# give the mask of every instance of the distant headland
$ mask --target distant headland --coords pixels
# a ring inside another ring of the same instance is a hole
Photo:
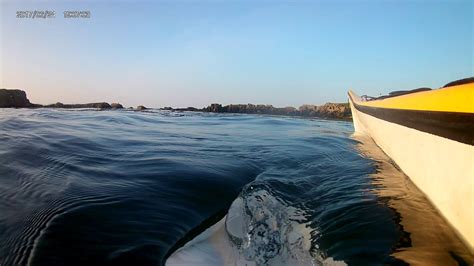
[[[186,108],[175,108],[169,107],[159,108],[160,110],[177,111],[207,112],[218,113],[232,113],[255,114],[278,115],[289,116],[312,117],[330,119],[351,120],[351,111],[348,103],[328,103],[319,106],[315,105],[303,105],[298,108],[290,107],[285,107],[281,108],[270,105],[256,104],[231,104],[225,106],[215,103],[203,108],[188,107]],[[16,89],[0,89],[0,108],[89,108],[94,108],[103,110],[114,109],[124,109],[123,105],[119,103],[111,103],[103,102],[79,104],[64,104],[59,102],[54,104],[44,105],[31,103],[28,99],[25,91]],[[144,111],[149,109],[142,105],[135,108],[130,107],[126,110]]]

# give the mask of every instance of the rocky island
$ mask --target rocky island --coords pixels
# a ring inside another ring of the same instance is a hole
[[[290,107],[275,107],[271,105],[257,104],[237,104],[223,105],[215,103],[203,108],[188,107],[186,108],[177,108],[167,107],[161,108],[161,110],[174,111],[210,112],[213,113],[234,113],[257,114],[293,116],[308,117],[314,117],[330,119],[351,120],[351,111],[348,103],[328,103],[319,106],[315,105],[303,105],[298,108]],[[28,99],[25,91],[14,89],[0,89],[0,108],[94,108],[103,110],[114,109],[123,109],[124,107],[119,103],[110,103],[104,102],[80,104],[65,104],[58,102],[53,104],[45,105],[31,103]],[[129,108],[135,111],[145,111],[149,109],[141,105],[136,108]]]
[[[21,90],[15,90],[17,89],[12,90],[8,89],[0,89],[0,108],[18,108],[35,107],[39,105],[32,104],[32,103],[28,100],[25,92]]]
[[[43,105],[38,107],[53,108],[87,108],[108,109],[122,109],[123,107],[122,105],[118,103],[114,103],[110,104],[105,102],[92,103],[80,104],[65,104],[58,102],[58,103],[47,105]]]
[[[281,108],[270,105],[256,104],[232,104],[223,106],[223,105],[215,103],[201,109],[195,108],[196,107],[178,108],[174,109],[170,107],[161,108],[161,110],[178,111],[192,111],[218,113],[233,113],[258,114],[292,116],[307,117],[314,117],[330,119],[351,120],[351,111],[348,103],[328,103],[319,106],[315,105],[303,105],[298,108],[292,107],[285,107]]]
[[[14,89],[0,89],[0,108],[55,108],[86,108],[109,109],[121,109],[124,107],[119,103],[111,103],[111,104],[104,102],[93,103],[79,104],[65,104],[58,102],[53,104],[45,105],[31,103],[27,97],[26,92],[22,90]]]

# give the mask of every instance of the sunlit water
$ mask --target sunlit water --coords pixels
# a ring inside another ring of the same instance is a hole
[[[281,265],[288,264],[315,265],[327,263],[357,265],[403,264],[420,261],[435,265],[441,257],[445,263],[472,263],[472,258],[451,230],[428,202],[400,171],[394,169],[388,158],[370,153],[366,147],[376,147],[352,136],[353,128],[350,122],[247,115],[162,112],[26,109],[0,109],[0,265],[162,265],[170,255],[214,223],[221,220],[221,236],[227,237],[226,244],[236,254],[234,262],[251,265]],[[436,222],[420,234],[416,228],[420,223],[429,224],[426,219]],[[413,213],[420,213],[422,219],[413,219]]]

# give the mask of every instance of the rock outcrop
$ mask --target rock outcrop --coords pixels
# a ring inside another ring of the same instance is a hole
[[[311,105],[305,105],[301,106],[298,110],[300,115],[306,117],[317,117],[328,118],[347,119],[351,119],[351,112],[350,107],[348,103],[327,103],[321,106]]]
[[[348,103],[327,103],[321,106],[311,105],[303,105],[297,109],[293,107],[287,107],[279,108],[271,105],[257,104],[232,104],[224,106],[218,103],[214,103],[205,108],[199,109],[194,107],[180,108],[174,109],[170,107],[161,108],[162,110],[177,111],[194,111],[220,113],[235,113],[260,114],[294,116],[312,117],[316,117],[334,119],[351,119],[351,111]],[[60,102],[54,104],[46,105],[33,104],[28,100],[25,92],[21,90],[14,90],[0,89],[0,108],[12,108],[36,107],[57,108],[92,108],[104,110],[111,109],[123,109],[124,107],[119,103],[114,103],[110,104],[105,102],[78,104],[64,104]],[[141,111],[149,109],[141,104],[135,110]]]
[[[31,104],[26,95],[25,91],[21,90],[13,89],[14,90],[6,89],[0,89],[0,108],[19,108],[30,107],[34,107],[37,105]]]
[[[238,104],[232,104],[224,106],[220,104],[215,103],[199,111],[219,113],[237,113],[258,114],[281,115],[292,116],[315,117],[335,119],[351,119],[351,111],[348,103],[327,103],[321,106],[311,105],[304,105],[297,109],[293,107],[288,107],[278,108],[271,105]],[[184,109],[174,109],[180,111]]]
[[[43,106],[49,108],[88,108],[107,109],[111,109],[112,107],[111,105],[105,102],[94,103],[78,104],[65,104],[59,102],[57,103]]]
[[[47,105],[35,104],[31,103],[28,99],[25,91],[21,90],[13,89],[0,89],[0,108],[38,108],[42,107],[51,108],[85,108],[108,109],[121,109],[124,107],[119,103],[114,103],[110,104],[105,102],[90,103],[82,104],[64,104],[60,102],[55,103]]]
[[[259,105],[251,104],[232,104],[224,106],[216,103],[204,108],[202,111],[206,112],[227,113],[237,113],[260,114],[283,115],[298,115],[297,109],[293,107],[289,107],[279,108],[269,105],[257,104]]]
[[[199,109],[194,107],[188,107],[184,108],[170,109],[164,109],[162,110],[167,110],[182,111],[203,111],[203,109]]]
[[[122,109],[124,108],[123,105],[122,105],[119,103],[112,103],[110,104],[112,109]]]

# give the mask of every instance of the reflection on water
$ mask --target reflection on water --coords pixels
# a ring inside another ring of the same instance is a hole
[[[245,186],[240,194],[230,207],[227,217],[184,246],[171,256],[167,266],[198,263],[210,265],[378,265],[470,265],[474,259],[467,249],[455,235],[453,230],[417,188],[413,184],[375,144],[371,139],[360,136],[352,136],[357,141],[351,145],[359,154],[368,159],[373,170],[363,175],[354,174],[361,165],[354,166],[352,175],[347,173],[333,186],[334,179],[326,179],[320,171],[314,177],[317,183],[308,186],[308,179],[302,186],[298,185],[299,176],[293,176],[289,179],[271,178],[275,173],[257,176],[257,180]],[[379,256],[383,247],[388,252],[386,257]],[[342,191],[334,190],[337,186],[343,187]],[[378,252],[363,255],[378,248]],[[346,160],[351,156],[343,155]],[[345,169],[353,167],[348,164]],[[321,190],[313,189],[321,186]]]
[[[357,146],[363,155],[373,160],[377,170],[371,177],[376,188],[374,192],[378,194],[380,199],[385,202],[400,215],[400,225],[406,233],[405,237],[400,242],[398,247],[392,255],[411,264],[462,265],[472,265],[474,261],[473,257],[457,236],[454,231],[442,217],[425,196],[414,184],[378,146],[374,143],[372,139],[364,136],[354,135],[353,137],[361,142]]]

